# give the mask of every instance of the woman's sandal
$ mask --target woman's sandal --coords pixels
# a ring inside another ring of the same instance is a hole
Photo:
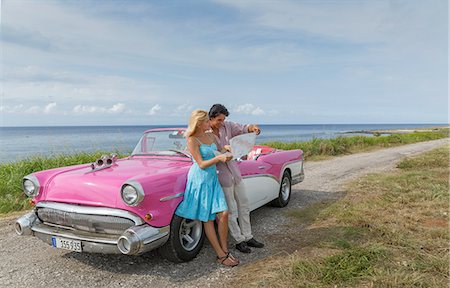
[[[228,252],[227,253],[225,256],[221,257],[217,257],[217,260],[220,264],[231,267],[237,266],[239,263],[239,261],[233,256]]]
[[[224,251],[228,256],[229,257],[233,260],[239,264],[240,264],[240,261],[236,258],[229,252],[228,251]]]
[[[226,251],[223,252],[227,253],[228,257],[232,258],[230,259],[239,264],[240,263],[242,263],[238,260],[240,259],[238,259],[231,254],[230,252]]]

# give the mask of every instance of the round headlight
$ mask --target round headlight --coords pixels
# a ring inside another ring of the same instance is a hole
[[[23,182],[23,186],[24,192],[26,195],[30,197],[34,197],[38,195],[39,190],[39,186],[36,182],[31,180],[32,179],[24,178]]]
[[[122,189],[120,189],[120,195],[122,198],[123,202],[129,206],[136,206],[144,200],[145,195],[144,190],[139,182],[135,180],[128,180],[122,185]]]
[[[130,185],[125,185],[122,190],[122,198],[125,203],[129,205],[134,205],[138,198],[138,194],[136,189]]]
[[[140,183],[134,180],[129,180],[122,185],[122,188],[120,192],[120,196],[122,196],[123,203],[124,202],[129,206],[136,206],[144,200],[145,193]]]

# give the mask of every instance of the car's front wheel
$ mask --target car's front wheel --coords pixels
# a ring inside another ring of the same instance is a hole
[[[187,219],[174,215],[171,223],[169,240],[159,249],[159,252],[162,256],[170,261],[178,263],[190,261],[196,257],[203,245],[205,235],[203,231],[203,225],[201,221]]]
[[[284,207],[289,203],[291,195],[291,187],[292,189],[291,178],[290,174],[288,171],[284,171],[282,179],[280,186],[279,193],[278,197],[271,202],[272,205],[276,207]]]

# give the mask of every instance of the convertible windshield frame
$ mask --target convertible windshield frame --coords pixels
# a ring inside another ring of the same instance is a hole
[[[187,144],[186,139],[184,136],[185,129],[178,128],[180,129],[167,129],[165,130],[161,129],[149,130],[145,132],[133,150],[130,156],[171,156],[192,158],[187,148]]]

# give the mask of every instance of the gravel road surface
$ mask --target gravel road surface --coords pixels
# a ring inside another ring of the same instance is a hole
[[[217,264],[211,247],[207,243],[197,258],[188,263],[174,264],[163,259],[153,252],[138,256],[107,255],[70,252],[55,249],[33,237],[20,237],[15,234],[13,226],[15,219],[25,212],[0,218],[0,287],[151,287],[216,287],[226,285],[228,280],[232,278],[239,267],[230,268]],[[336,198],[342,193],[343,183],[368,173],[387,171],[394,168],[399,159],[449,144],[449,139],[441,139],[370,152],[339,157],[329,160],[306,163],[305,168],[306,177],[304,182],[294,186],[290,204],[283,209],[266,206],[252,212],[251,217],[254,237],[266,243],[266,248],[255,250],[250,254],[242,254],[234,249],[233,242],[230,238],[230,251],[241,260],[241,266],[280,252],[289,239],[285,239],[286,229],[292,229],[292,224],[284,212],[288,209],[302,208],[318,201]]]

